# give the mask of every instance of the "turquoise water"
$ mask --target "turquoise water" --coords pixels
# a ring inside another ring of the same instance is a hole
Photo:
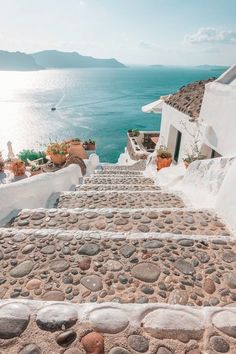
[[[189,68],[161,67],[151,68],[101,69],[81,69],[51,70],[35,72],[0,72],[0,118],[1,122],[0,137],[0,150],[5,150],[7,140],[13,141],[13,148],[16,152],[24,148],[33,148],[37,149],[42,145],[46,145],[50,139],[63,139],[76,136],[82,139],[92,138],[96,140],[98,153],[102,161],[116,162],[119,155],[123,151],[126,144],[126,133],[129,128],[136,128],[142,130],[160,130],[160,116],[155,114],[144,114],[141,110],[142,106],[155,100],[161,95],[165,95],[174,92],[182,86],[193,81],[221,75],[221,71],[214,71]],[[52,112],[51,107],[57,105],[57,110]]]

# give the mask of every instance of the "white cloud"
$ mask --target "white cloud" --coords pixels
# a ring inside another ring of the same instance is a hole
[[[196,33],[191,34],[187,34],[184,39],[185,43],[197,44],[202,43],[216,43],[231,44],[235,44],[236,42],[236,32],[234,31],[227,31],[225,30],[212,27],[208,27],[204,28],[200,28]]]

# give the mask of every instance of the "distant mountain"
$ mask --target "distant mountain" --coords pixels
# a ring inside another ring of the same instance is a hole
[[[227,70],[229,68],[228,66],[224,66],[210,65],[200,65],[196,66],[196,68],[204,70],[219,70],[219,71],[223,70]]]
[[[1,51],[0,49],[0,70],[13,71],[25,71],[38,70],[43,69],[42,67],[37,64],[32,56],[24,53],[18,52],[13,52]]]
[[[160,67],[164,67],[164,65],[158,64],[152,64],[154,65],[150,65],[150,67],[155,67],[159,68]]]
[[[100,67],[109,68],[123,68],[126,66],[115,59],[98,59],[88,56],[83,56],[76,52],[63,52],[55,50],[46,50],[32,54],[32,56],[35,60],[37,64],[46,68],[96,68]]]

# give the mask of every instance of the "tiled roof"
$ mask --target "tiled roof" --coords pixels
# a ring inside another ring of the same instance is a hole
[[[165,103],[186,114],[194,120],[198,119],[200,112],[206,84],[215,80],[215,78],[211,78],[206,80],[197,81],[187,85],[180,88],[179,91],[174,94],[168,96],[164,99]]]

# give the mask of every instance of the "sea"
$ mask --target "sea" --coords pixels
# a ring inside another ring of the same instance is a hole
[[[7,142],[11,141],[15,154],[24,149],[43,150],[50,141],[59,141],[73,137],[77,137],[83,140],[92,139],[96,141],[97,152],[102,162],[116,162],[119,156],[124,150],[127,140],[127,129],[150,130],[160,130],[161,115],[155,114],[146,114],[141,111],[141,107],[157,99],[162,95],[173,93],[183,86],[191,82],[221,75],[224,70],[207,68],[153,66],[151,67],[129,67],[122,69],[74,69],[46,70],[30,72],[0,72],[0,149],[5,157],[7,150]],[[56,107],[55,112],[50,109]]]

